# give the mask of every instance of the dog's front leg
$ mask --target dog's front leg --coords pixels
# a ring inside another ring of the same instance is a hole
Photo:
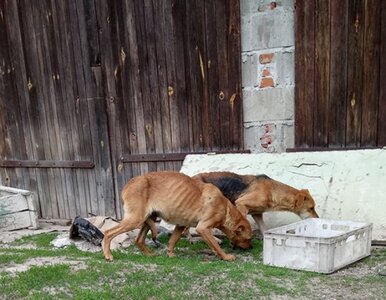
[[[235,255],[225,253],[221,248],[214,238],[212,230],[213,228],[206,226],[205,223],[199,223],[197,227],[196,226],[196,231],[201,235],[204,240],[216,255],[220,256],[222,260],[231,261],[236,259]]]
[[[263,236],[264,234],[265,229],[266,231],[266,226],[263,220],[263,214],[261,213],[259,214],[252,214],[253,219],[254,219],[258,226],[261,234]]]

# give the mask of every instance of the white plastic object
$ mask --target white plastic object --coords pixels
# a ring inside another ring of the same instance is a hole
[[[370,255],[372,228],[372,224],[368,223],[314,218],[315,219],[306,219],[298,222],[264,231],[264,247],[263,260],[264,264],[300,270],[312,271],[322,273],[331,273],[341,268]]]

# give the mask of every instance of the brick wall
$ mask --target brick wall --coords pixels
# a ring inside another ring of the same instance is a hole
[[[259,0],[241,0],[241,27],[242,77],[244,108],[244,129],[245,147],[253,152],[281,152],[290,147],[294,147],[294,0],[271,1]]]

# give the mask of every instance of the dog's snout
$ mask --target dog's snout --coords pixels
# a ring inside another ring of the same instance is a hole
[[[244,243],[240,243],[236,245],[232,244],[232,247],[234,250],[239,249],[245,250],[252,249],[253,247],[252,243],[250,242],[246,242]]]

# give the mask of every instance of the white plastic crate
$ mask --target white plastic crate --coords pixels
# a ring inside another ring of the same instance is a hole
[[[307,219],[295,223],[268,230],[264,234],[264,264],[301,270],[312,271],[322,273],[331,273],[362,258],[370,255],[372,224],[366,223],[347,221],[340,221],[324,219]]]

